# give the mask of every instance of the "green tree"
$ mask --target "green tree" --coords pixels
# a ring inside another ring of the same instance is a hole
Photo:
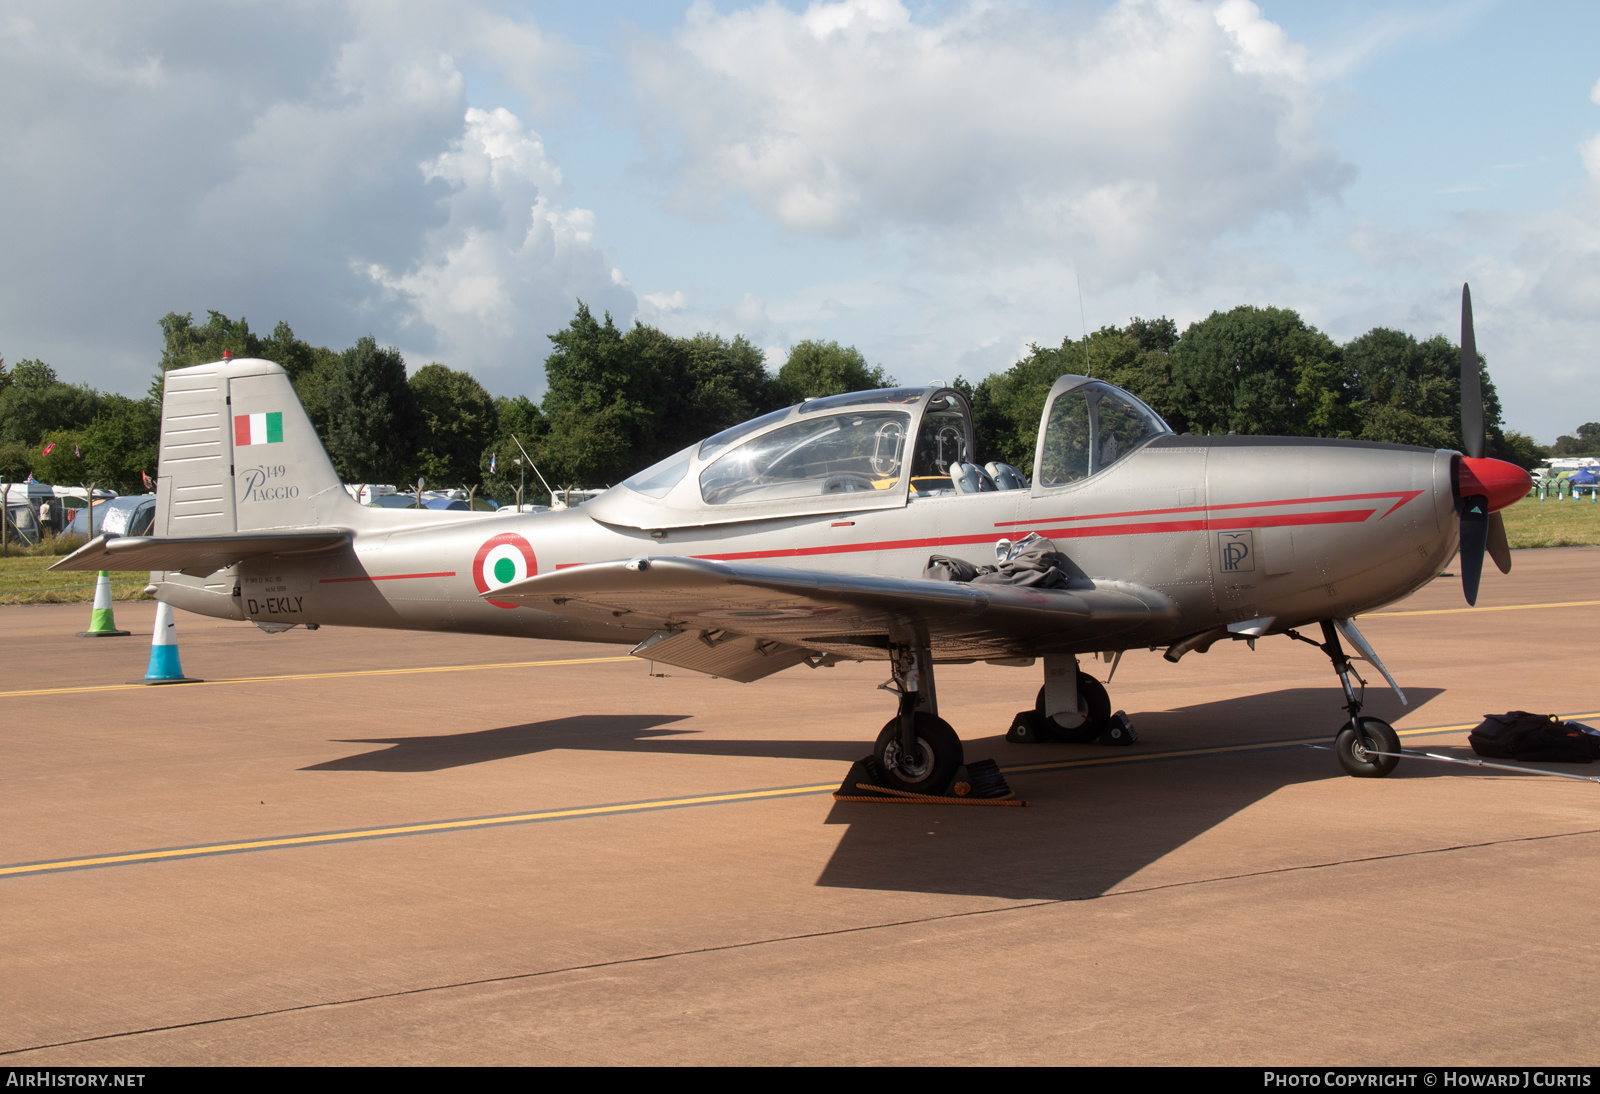
[[[17,388],[36,390],[45,390],[61,382],[54,369],[44,362],[36,359],[23,359],[13,366],[11,376],[12,382]]]
[[[1172,404],[1181,409],[1192,432],[1314,436],[1350,436],[1358,423],[1350,409],[1350,384],[1342,365],[1340,347],[1290,309],[1241,306],[1190,325],[1171,350]]]
[[[80,485],[87,481],[84,463],[80,455],[83,436],[80,430],[57,429],[48,431],[33,452],[31,459],[32,473],[39,482],[71,486]]]
[[[498,501],[511,503],[520,484],[526,487],[522,500],[524,504],[542,504],[549,499],[533,470],[521,452],[525,447],[531,456],[539,452],[549,425],[538,405],[526,396],[497,397],[494,402],[498,427],[495,439],[481,461],[486,493]]]
[[[142,473],[149,473],[153,481],[157,472],[159,431],[159,412],[148,400],[137,400],[116,394],[104,396],[100,412],[82,434],[83,476],[120,493],[144,493]]]
[[[764,353],[742,336],[736,336],[730,341],[711,333],[702,332],[689,339],[678,339],[688,399],[675,424],[673,442],[662,451],[663,456],[699,439],[788,404],[765,364]],[[875,379],[883,379],[880,369]]]
[[[0,390],[0,441],[18,442],[26,448],[41,446],[49,432],[81,430],[91,422],[99,411],[102,397],[88,386],[61,382],[49,365],[37,360],[21,360],[11,370],[11,383]]]
[[[10,483],[24,480],[31,471],[31,459],[28,447],[17,441],[0,441],[0,482]]]
[[[835,341],[804,340],[791,347],[787,361],[779,370],[776,383],[779,405],[793,404],[809,398],[892,386],[897,382],[879,366],[868,367],[864,356],[854,347],[842,347]]]
[[[1550,455],[1560,457],[1600,456],[1600,423],[1591,422],[1578,426],[1574,435],[1561,435],[1550,449]]]
[[[418,455],[419,471],[431,483],[471,486],[482,484],[481,458],[497,434],[497,413],[494,401],[485,389],[467,373],[434,362],[420,369],[410,378],[409,385],[422,427],[421,444]]]
[[[607,313],[602,324],[581,301],[576,314],[565,330],[549,336],[554,348],[545,363],[548,387],[541,409],[550,426],[537,455],[554,482],[616,482],[634,469],[641,438],[658,419],[652,401],[656,386],[639,371],[638,338],[633,347],[624,347],[624,337]]]
[[[344,481],[404,484],[414,478],[417,461],[418,415],[407,379],[403,358],[396,348],[380,349],[369,335],[344,352],[327,390],[328,435],[326,447]]]
[[[164,347],[159,366],[161,372],[221,360],[226,352],[240,358],[263,357],[263,341],[251,332],[246,319],[232,320],[222,313],[210,310],[205,325],[195,325],[191,312],[180,315],[172,311],[158,321],[163,333]]]
[[[1551,454],[1549,449],[1539,445],[1533,438],[1520,432],[1507,430],[1503,434],[1501,448],[1495,453],[1497,457],[1516,464],[1527,470],[1532,470]]]
[[[1460,347],[1441,334],[1422,342],[1404,332],[1377,327],[1343,347],[1352,390],[1353,409],[1360,426],[1360,438],[1464,451],[1461,426]],[[1487,456],[1535,467],[1542,454],[1530,437],[1504,432],[1499,396],[1480,352],[1479,381],[1483,401]]]

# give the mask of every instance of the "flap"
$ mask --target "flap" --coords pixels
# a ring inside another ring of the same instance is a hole
[[[633,656],[741,682],[751,682],[805,661],[810,655],[809,651],[768,640],[741,635],[722,628],[699,628],[676,633],[659,632],[630,651]]]

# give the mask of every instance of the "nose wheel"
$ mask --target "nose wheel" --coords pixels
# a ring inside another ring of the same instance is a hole
[[[1387,723],[1377,718],[1361,717],[1359,721],[1360,731],[1348,724],[1338,735],[1335,742],[1335,754],[1346,773],[1354,777],[1381,778],[1392,772],[1398,764],[1401,745],[1396,731]]]

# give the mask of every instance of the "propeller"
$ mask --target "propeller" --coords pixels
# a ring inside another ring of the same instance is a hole
[[[1530,480],[1525,470],[1503,461],[1485,458],[1486,438],[1478,356],[1476,349],[1469,285],[1463,284],[1462,301],[1460,377],[1462,431],[1464,455],[1457,463],[1455,490],[1460,523],[1460,567],[1465,597],[1470,605],[1475,605],[1483,568],[1483,557],[1486,550],[1502,573],[1510,573],[1512,558],[1500,510],[1526,494]]]

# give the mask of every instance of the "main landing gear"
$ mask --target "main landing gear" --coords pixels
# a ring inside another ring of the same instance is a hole
[[[891,680],[881,686],[899,695],[899,712],[880,731],[872,755],[855,762],[834,796],[837,801],[913,804],[952,804],[986,806],[1026,806],[1026,801],[1016,800],[999,767],[992,759],[965,763],[961,741],[950,725],[938,717],[931,656],[927,648],[890,646]]]
[[[1010,791],[993,760],[966,763],[962,743],[953,728],[939,716],[931,656],[928,648],[890,646],[891,680],[882,687],[899,695],[898,713],[884,725],[876,740],[872,758],[858,762],[839,793],[847,800],[868,800],[851,796],[860,791],[876,791],[924,800],[951,796],[967,800],[1011,798]],[[1109,698],[1101,682],[1078,670],[1076,656],[1062,655],[1045,657],[1045,683],[1032,710],[1019,713],[1007,736],[1010,741],[1024,743],[1046,740],[1128,745],[1138,738],[1125,714],[1111,712]]]
[[[890,647],[892,680],[884,687],[899,694],[899,712],[884,726],[875,743],[874,757],[886,785],[898,790],[925,795],[944,795],[965,759],[961,742],[953,728],[938,716],[931,655],[927,649]]]
[[[1006,737],[1014,743],[1036,743],[1046,741],[1069,743],[1098,743],[1110,745],[1132,745],[1138,737],[1125,714],[1119,711],[1113,714],[1109,697],[1103,684],[1078,668],[1077,657],[1070,655],[1044,656],[1045,683],[1039,690],[1033,711],[1018,712]]]
[[[1345,772],[1353,777],[1378,778],[1387,776],[1398,766],[1401,744],[1396,732],[1386,721],[1362,715],[1362,701],[1351,684],[1352,676],[1360,685],[1364,696],[1365,682],[1354,670],[1341,645],[1338,630],[1332,620],[1321,622],[1324,641],[1319,644],[1291,630],[1286,632],[1291,637],[1319,647],[1331,660],[1344,692],[1349,720],[1339,731],[1334,741],[1334,751]]]

